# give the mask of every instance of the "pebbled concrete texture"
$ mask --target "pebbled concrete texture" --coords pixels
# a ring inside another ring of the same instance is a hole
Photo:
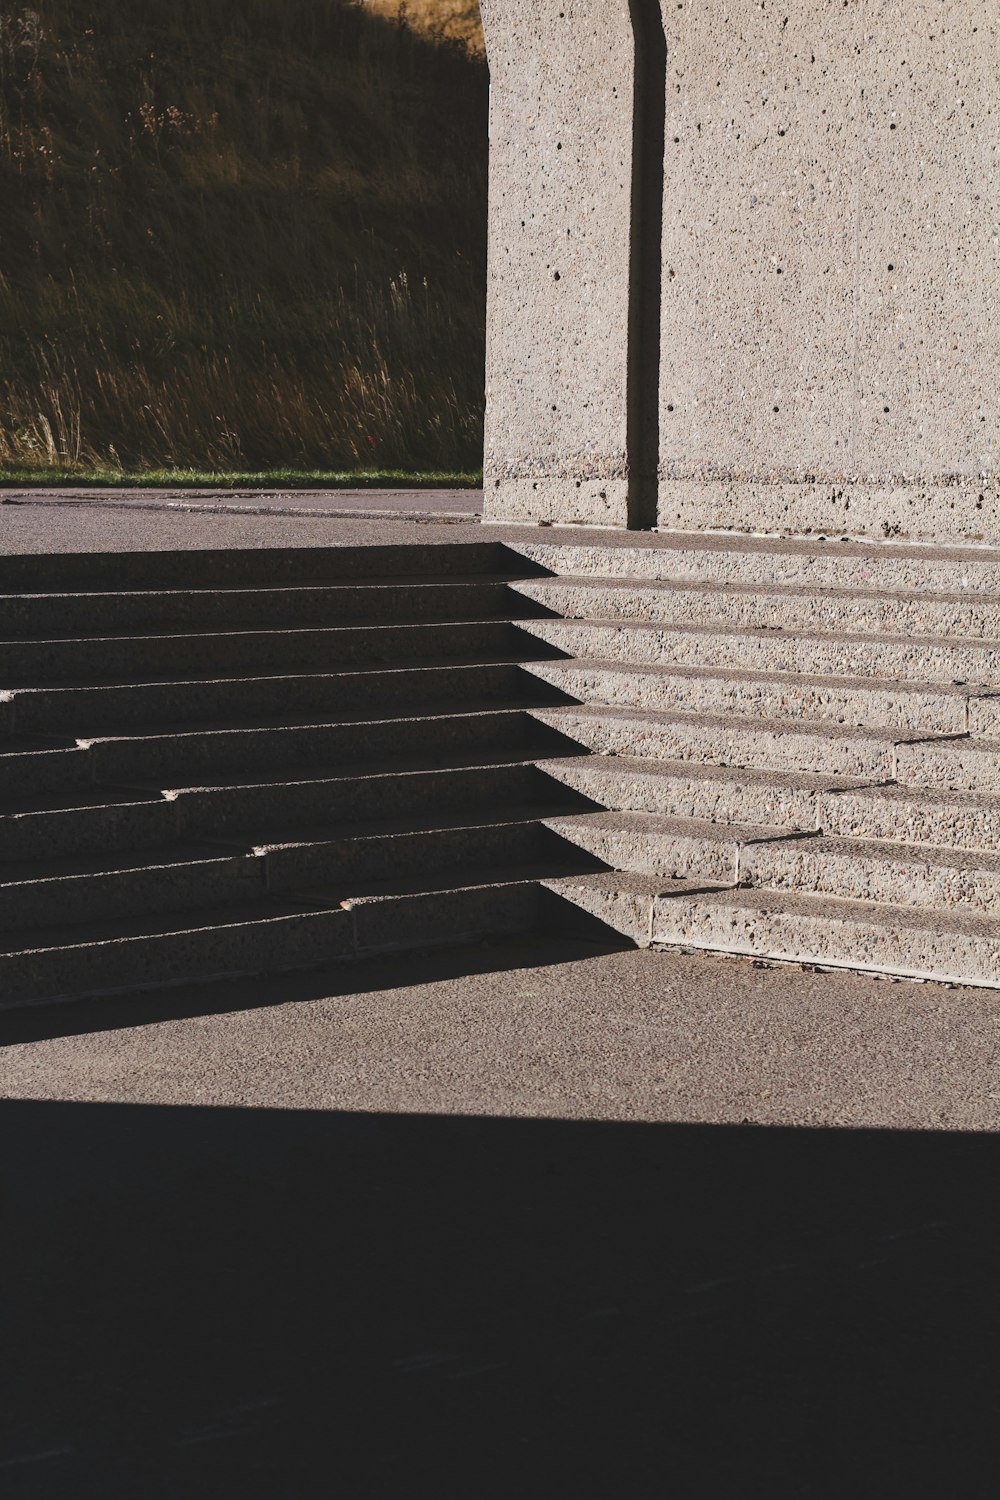
[[[665,98],[660,295],[659,525],[688,530],[845,531],[858,536],[1000,541],[996,224],[997,18],[987,0],[943,8],[930,0],[809,0],[787,12],[748,0],[721,7],[658,1],[667,61],[657,80],[623,1],[487,0],[483,15],[493,76],[490,340],[486,514],[498,520],[585,520],[620,527],[627,522],[628,426],[636,401],[626,376],[655,306],[629,319],[629,288],[650,290],[628,241],[640,241],[650,187],[635,169],[632,142],[655,134],[634,73]]]
[[[876,971],[883,974],[1000,988],[1000,962],[995,921],[980,915],[873,906],[862,901],[769,890],[700,891],[689,899],[671,895],[655,899],[651,933],[651,943],[675,944],[769,960],[802,960],[804,954],[817,965]]]
[[[1000,1123],[1000,1080],[997,1075],[1000,999],[995,992],[901,983],[849,974],[804,972],[798,967],[755,968],[749,960],[641,951],[602,954],[584,946],[502,944],[446,954],[377,960],[333,974],[208,986],[3,1017],[0,1095],[9,1098],[492,1115],[995,1130]]]
[[[628,410],[633,130],[634,48],[629,0],[483,0],[482,13],[491,73],[490,168],[485,516],[494,521],[580,521],[622,527],[627,524],[629,460]]]
[[[661,385],[661,524],[774,530],[835,527],[878,535],[998,538],[998,247],[991,205],[996,202],[997,17],[993,6],[979,0],[953,7],[889,0],[860,5],[818,0],[783,11],[744,0],[723,8],[662,3],[668,46],[663,341],[671,350]]]

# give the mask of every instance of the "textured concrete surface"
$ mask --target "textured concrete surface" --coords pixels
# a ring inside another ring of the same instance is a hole
[[[885,0],[863,6],[813,0],[786,13],[745,0],[724,9],[663,2],[668,51],[663,329],[672,357],[664,366],[661,403],[661,524],[803,529],[809,526],[939,538],[998,537],[998,351],[995,312],[1000,275],[991,205],[996,202],[997,19],[993,6],[979,0],[953,7]]]
[[[628,424],[630,287],[632,247],[634,47],[629,0],[483,0],[483,20],[491,72],[489,263],[485,515],[496,521],[559,520],[626,526],[628,516],[629,440]]]
[[[411,956],[279,981],[193,987],[0,1017],[0,1093],[4,1098],[487,1115],[992,1130],[1000,1124],[1000,999],[995,992],[920,985],[787,967],[760,970],[745,960],[632,951],[606,954],[580,946],[501,944],[445,954]]]
[[[954,6],[886,0],[864,5],[812,0],[789,13],[743,0],[723,8],[659,2],[666,61],[657,84],[665,100],[660,299],[659,523],[680,529],[817,530],[944,540],[1000,540],[996,307],[1000,276],[992,205],[996,201],[997,19],[987,0]],[[550,0],[495,0],[483,8],[493,75],[490,348],[486,514],[498,519],[544,518],[626,524],[627,439],[642,392],[626,378],[644,334],[635,296],[644,262],[634,251],[652,200],[633,145],[652,130],[634,80],[652,88],[643,2],[565,5]]]
[[[993,997],[692,958],[511,952],[479,955],[462,976],[410,962],[357,972],[358,992],[338,993],[320,980],[299,989],[175,992],[173,1015],[142,1005],[67,1014],[65,1037],[49,1014],[50,1041],[8,1034],[3,1055],[4,1359],[0,1368],[0,1471],[8,1500],[278,1500],[329,1497],[331,1484],[365,1500],[416,1495],[662,1497],[736,1496],[831,1500],[843,1495],[991,1498],[995,1488],[996,1274],[997,1077]]]

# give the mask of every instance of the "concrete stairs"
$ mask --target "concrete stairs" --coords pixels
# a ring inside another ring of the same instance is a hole
[[[698,948],[963,983],[1000,986],[1000,554],[982,549],[942,550],[886,544],[663,536],[613,545],[529,544],[516,549],[548,572],[513,587],[548,612],[524,627],[561,657],[529,663],[525,670],[577,702],[532,710],[537,722],[576,741],[581,754],[542,761],[548,773],[606,810],[556,817],[548,825],[614,870],[558,879],[551,888],[640,944]]]
[[[382,952],[561,928],[657,947],[673,945],[1000,987],[1000,553],[830,542],[660,535],[598,541],[0,557],[0,1005],[18,1005],[221,976],[307,968]]]
[[[585,794],[538,768],[537,761],[577,749],[574,742],[532,712],[565,702],[565,694],[521,667],[558,653],[522,628],[546,610],[511,587],[540,568],[495,545],[455,546],[0,558],[0,1004],[17,1005],[228,975],[300,968],[387,951],[532,930],[558,905],[546,882],[601,869],[599,858],[554,830],[552,820],[590,806]]]

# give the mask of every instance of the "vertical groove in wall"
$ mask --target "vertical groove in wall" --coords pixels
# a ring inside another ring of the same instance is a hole
[[[628,516],[630,528],[644,529],[656,526],[659,452],[659,399],[661,347],[662,229],[663,213],[667,51],[659,0],[629,0],[635,50],[632,180],[632,237],[629,305],[628,438],[630,473]]]

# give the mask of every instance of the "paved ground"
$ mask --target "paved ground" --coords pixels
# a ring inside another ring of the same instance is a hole
[[[199,1497],[408,1496],[794,1497],[996,1495],[997,1183],[1000,1164],[1000,994],[756,966],[740,960],[503,943],[267,983],[190,987],[122,1000],[7,1015],[0,1025],[0,1201],[4,1287],[0,1484],[5,1500],[195,1500]],[[0,550],[279,543],[453,535],[454,524],[114,512],[87,507],[0,506]]]

